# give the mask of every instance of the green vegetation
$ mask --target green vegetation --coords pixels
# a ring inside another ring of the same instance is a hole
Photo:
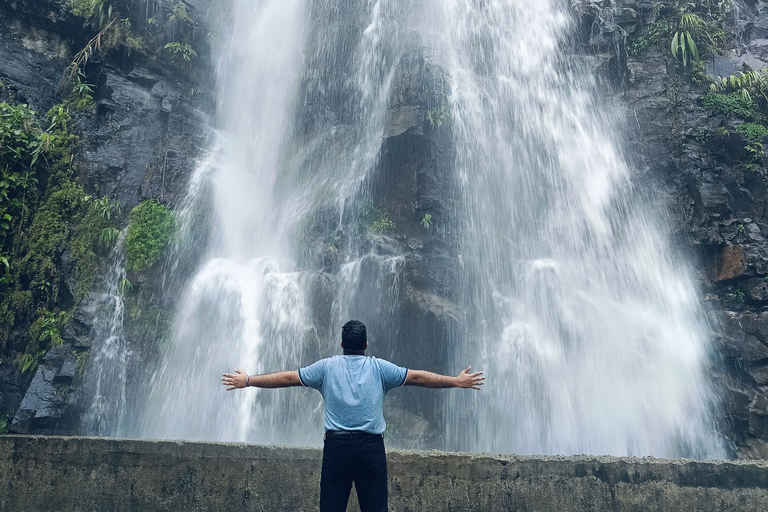
[[[761,122],[765,119],[758,106],[752,99],[748,99],[743,95],[739,93],[730,93],[726,94],[709,92],[702,97],[702,102],[705,108],[714,113],[737,117],[749,121]]]
[[[668,40],[668,39],[672,34],[672,29],[669,21],[665,18],[660,18],[649,26],[648,33],[649,40],[654,44],[658,45]]]
[[[106,0],[69,0],[68,5],[70,12],[76,16],[84,20],[85,24],[94,26],[94,28],[102,28],[112,17],[114,8],[114,4]]]
[[[131,282],[125,277],[124,277],[122,278],[121,278],[118,284],[118,290],[121,296],[122,295],[126,295],[126,292],[129,292],[133,290],[133,286]]]
[[[119,235],[119,231],[113,225],[113,215],[119,215],[121,211],[119,202],[114,202],[105,196],[97,200],[91,202],[81,221],[76,228],[71,247],[72,254],[75,261],[75,276],[78,287],[74,291],[76,300],[83,298],[90,290],[98,271],[99,265],[105,251],[113,246]]]
[[[180,1],[175,5],[171,14],[169,14],[169,20],[174,23],[179,23],[188,25],[192,25],[193,21],[188,12],[185,4]]]
[[[425,116],[431,127],[439,127],[443,124],[448,120],[450,115],[449,111],[447,107],[442,105],[434,109],[431,109],[427,111]]]
[[[77,290],[71,290],[76,301],[87,293],[98,268],[100,258],[96,244],[100,230],[112,226],[110,219],[93,223],[98,217],[97,204],[103,204],[105,200],[93,201],[76,182],[72,161],[80,140],[70,132],[70,111],[74,106],[64,104],[54,107],[42,118],[25,105],[16,105],[3,102],[0,106],[0,168],[2,172],[0,183],[0,209],[2,213],[0,227],[0,347],[9,339],[12,327],[28,327],[29,336],[25,348],[16,361],[21,372],[32,372],[48,349],[61,343],[60,329],[70,318],[70,312],[60,310],[59,297],[63,282],[62,255],[67,251],[73,263]]]
[[[699,62],[699,54],[695,39],[706,32],[706,25],[702,19],[696,14],[691,12],[686,12],[682,14],[678,29],[674,34],[671,41],[671,52],[675,59],[681,58],[684,68],[690,62]]]
[[[432,218],[431,214],[428,213],[424,215],[424,216],[420,222],[422,226],[426,229],[429,229],[432,223]]]
[[[768,129],[764,125],[753,123],[744,123],[737,128],[737,130],[743,133],[745,138],[749,141],[753,143],[761,143],[764,138],[768,135]]]
[[[183,43],[176,41],[168,43],[164,46],[164,49],[168,50],[172,55],[177,56],[181,56],[183,60],[188,62],[192,60],[197,54],[195,50],[187,43]]]
[[[394,230],[396,228],[396,224],[390,219],[385,211],[377,207],[370,202],[366,201],[362,203],[360,218],[365,231],[372,234],[382,234],[388,231]]]
[[[88,351],[80,351],[82,352],[77,352],[75,357],[76,359],[76,370],[79,375],[82,375],[88,360]]]
[[[728,41],[728,36],[723,26],[725,20],[732,7],[732,0],[667,0],[653,5],[654,14],[659,17],[647,29],[647,43],[640,35],[628,46],[627,51],[630,56],[636,55],[645,49],[648,42],[658,46],[667,46],[675,60],[681,63],[684,69],[691,68],[696,79],[702,81],[704,74],[704,66],[694,67],[704,56],[713,56],[723,52]]]
[[[695,139],[699,144],[706,145],[709,141],[711,137],[711,134],[707,131],[703,129],[700,129],[695,137]]]
[[[156,200],[147,200],[136,206],[130,213],[130,225],[126,237],[127,269],[137,272],[145,271],[155,264],[163,255],[175,232],[176,220],[174,214],[164,205]]]
[[[768,80],[764,71],[750,71],[746,72],[738,72],[728,77],[720,77],[714,80],[710,87],[710,92],[738,92],[743,96],[745,101],[757,100],[763,103],[763,105],[768,105]]]
[[[647,49],[650,43],[648,39],[644,36],[640,36],[632,39],[632,40],[627,46],[627,52],[629,56],[636,56],[640,54]]]

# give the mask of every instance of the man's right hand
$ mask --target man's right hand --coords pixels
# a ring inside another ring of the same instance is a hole
[[[480,390],[484,383],[485,378],[482,372],[469,373],[471,369],[470,365],[456,377],[458,387],[466,389],[470,389]]]

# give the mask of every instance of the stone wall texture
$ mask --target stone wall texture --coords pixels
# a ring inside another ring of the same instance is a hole
[[[0,512],[180,511],[309,511],[318,509],[321,451],[313,448],[292,448],[231,444],[63,437],[0,436]],[[390,511],[622,511],[708,511],[749,512],[768,511],[768,461],[703,461],[599,457],[530,457],[477,455],[435,452],[389,451]],[[358,511],[353,503],[348,510]]]

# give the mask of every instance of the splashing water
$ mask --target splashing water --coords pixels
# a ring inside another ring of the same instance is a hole
[[[724,453],[711,423],[712,395],[706,379],[707,328],[689,269],[676,257],[665,237],[664,218],[653,211],[655,206],[630,187],[630,169],[619,152],[621,121],[614,106],[597,98],[598,89],[590,73],[568,51],[572,20],[566,2],[542,0],[534,2],[446,2],[448,67],[452,78],[451,108],[461,193],[462,257],[467,264],[464,303],[471,313],[466,338],[457,352],[461,361],[469,360],[488,371],[489,384],[482,394],[470,398],[461,395],[447,416],[451,445],[472,451],[721,457]],[[461,410],[466,407],[483,419],[470,429]]]

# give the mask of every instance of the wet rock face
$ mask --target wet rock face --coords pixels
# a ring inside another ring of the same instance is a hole
[[[171,53],[162,50],[164,43],[179,37],[172,25],[167,24],[153,31],[143,30],[144,50],[131,51],[121,46],[93,54],[84,68],[84,81],[93,85],[95,108],[74,112],[74,132],[81,138],[76,160],[79,177],[87,193],[95,197],[106,196],[121,203],[124,214],[143,199],[159,198],[173,206],[185,192],[187,179],[206,140],[212,83],[204,51],[198,46],[198,60],[194,66],[172,61]],[[82,49],[95,32],[69,12],[67,0],[16,1],[0,3],[0,83],[0,99],[29,105],[41,115],[64,100],[67,92],[60,87],[62,78],[75,53]],[[13,432],[78,433],[82,391],[80,372],[88,357],[93,325],[97,321],[94,300],[88,297],[74,308],[73,319],[60,330],[64,345],[48,352],[33,374],[21,374],[15,361],[17,354],[24,351],[28,334],[19,330],[13,333],[6,353],[0,354],[0,421],[6,416]],[[134,27],[146,27],[149,14],[166,20],[174,4],[147,7],[140,1],[129,15]],[[209,4],[189,1],[187,7],[201,41],[207,29],[198,22],[205,18]],[[142,283],[143,294],[159,293],[159,281]],[[63,272],[75,273],[65,253],[62,257]],[[67,287],[75,289],[74,276],[65,276]],[[63,309],[69,309],[75,304],[58,304]]]
[[[730,443],[733,455],[746,458],[766,457],[768,453],[768,432],[765,425],[768,364],[768,348],[765,325],[768,302],[768,246],[765,239],[768,227],[765,217],[767,175],[764,158],[750,166],[749,142],[738,129],[742,121],[707,111],[700,98],[709,85],[692,83],[690,76],[677,71],[666,43],[654,45],[627,59],[625,84],[615,90],[626,100],[630,116],[630,129],[639,133],[626,141],[641,183],[659,191],[673,216],[671,236],[693,257],[713,324],[713,353],[715,362],[710,370],[721,402],[720,428]],[[740,33],[742,42],[723,56],[707,62],[708,74],[727,75],[739,71],[764,68],[768,63],[764,33],[766,4],[740,4],[740,18],[726,22],[729,33]],[[657,20],[651,2],[633,1],[603,2],[603,8],[615,10],[629,8],[637,11],[637,27],[626,40],[629,46],[635,36],[648,37],[650,25]]]

